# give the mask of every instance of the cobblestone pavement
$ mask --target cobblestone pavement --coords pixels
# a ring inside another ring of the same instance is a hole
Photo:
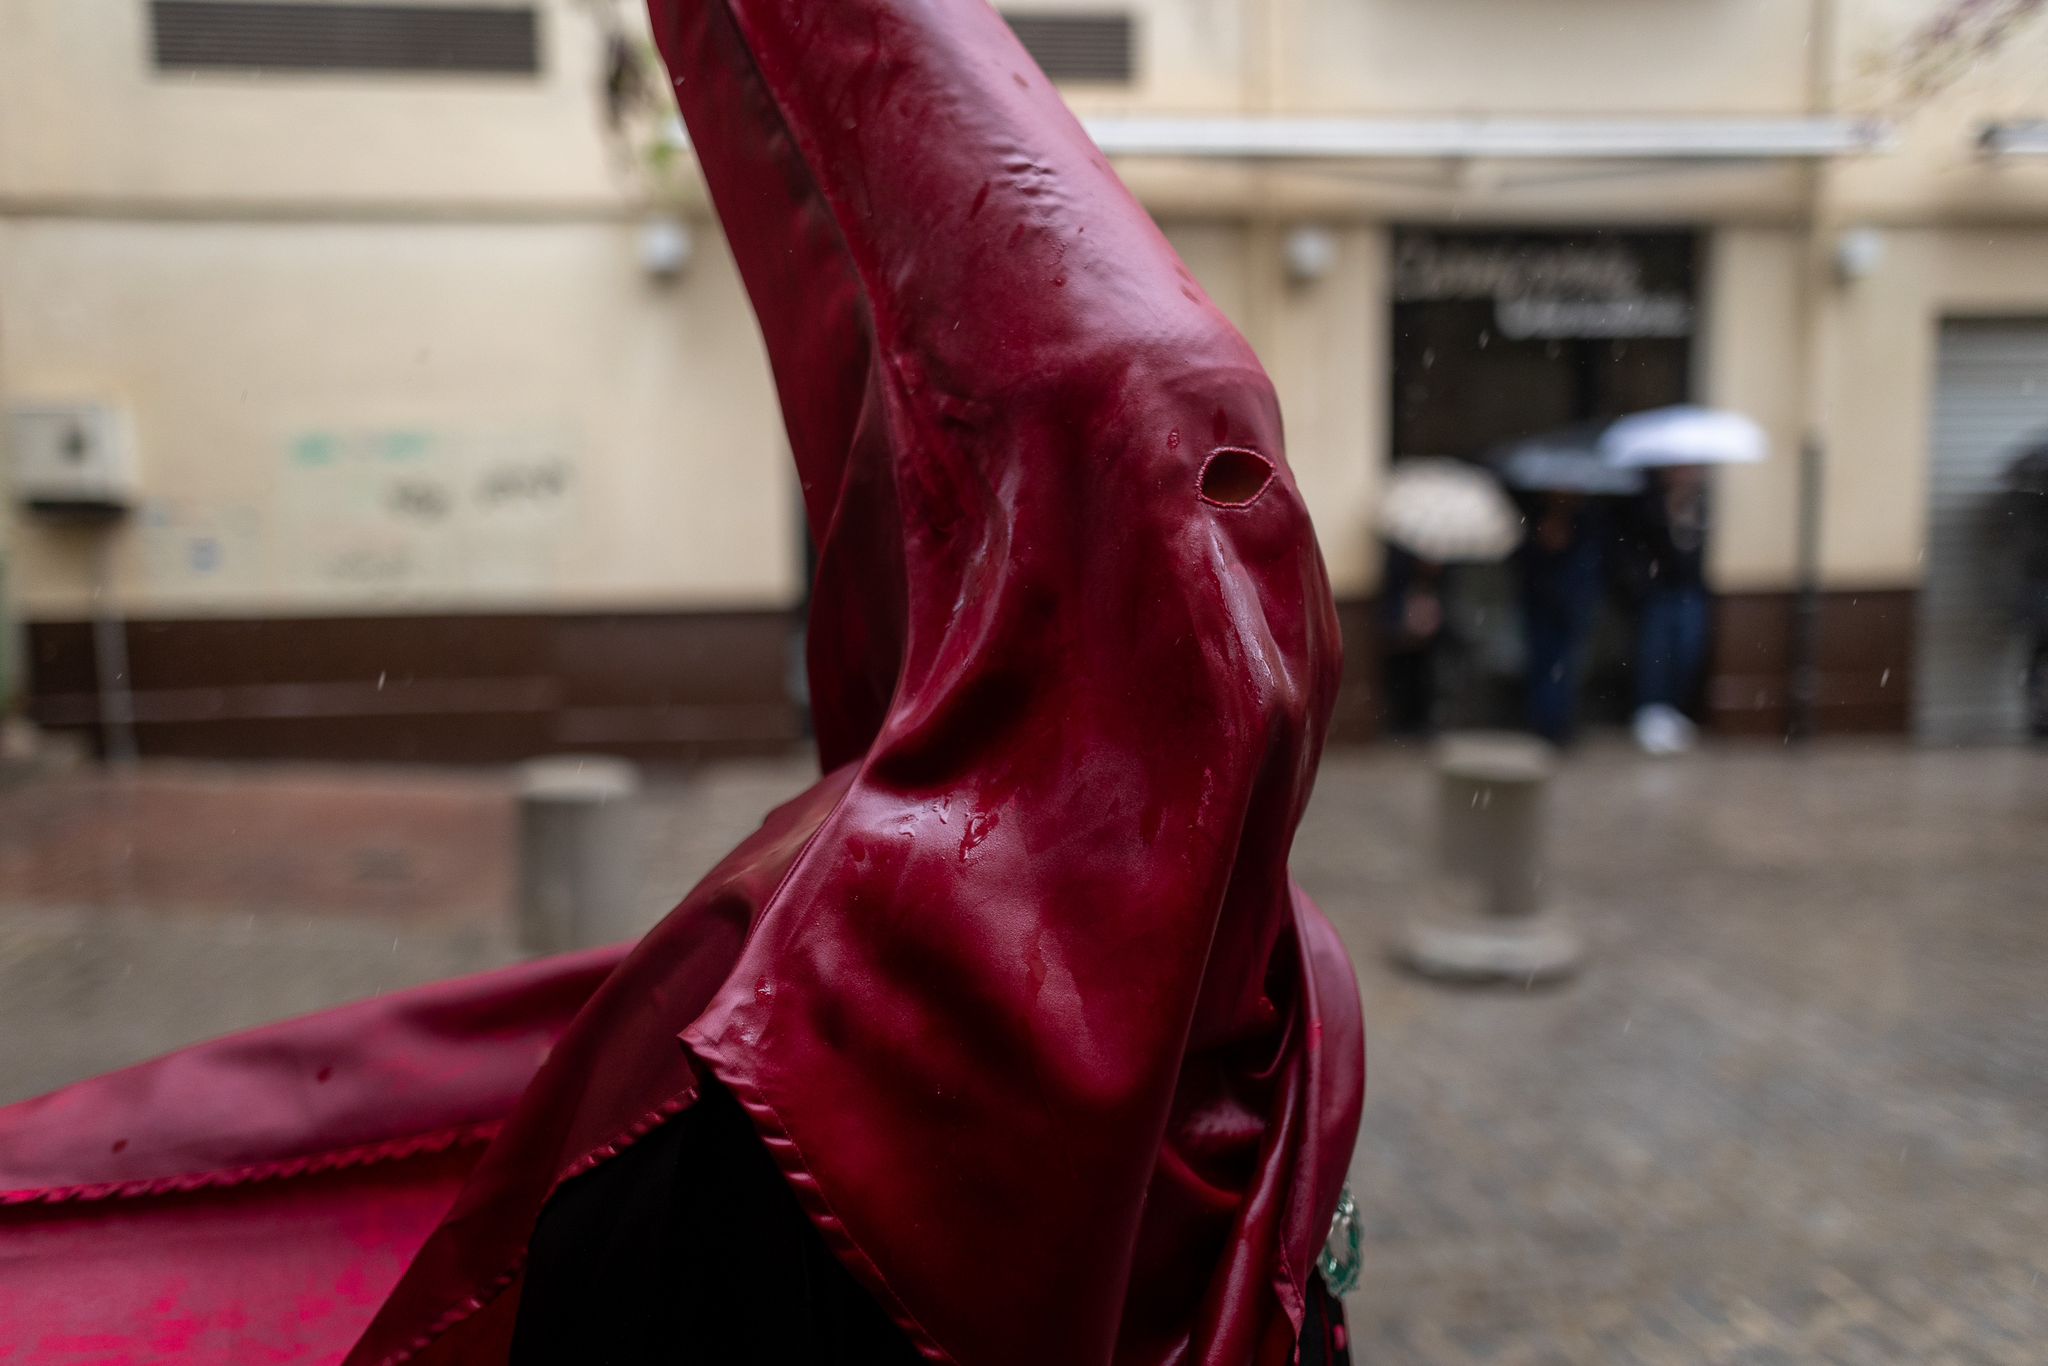
[[[1331,755],[1297,848],[1296,871],[1352,944],[1367,1002],[1372,1077],[1353,1181],[1366,1222],[1368,1270],[1350,1311],[1362,1363],[2048,1363],[2048,753],[1825,746],[1803,753],[1735,747],[1661,765],[1598,747],[1573,759],[1555,790],[1552,890],[1592,945],[1586,972],[1561,988],[1456,990],[1415,982],[1388,967],[1384,949],[1429,876],[1432,778],[1418,755],[1389,750]],[[510,959],[514,807],[499,775],[178,768],[115,785],[89,776],[0,789],[0,1099],[14,1098],[232,1026]],[[637,813],[650,920],[806,772],[793,761],[725,766],[653,789]]]
[[[1351,1310],[1368,1363],[1802,1362],[2048,1362],[2048,755],[1827,750],[1811,756],[1738,749],[1662,767],[1611,753],[1574,764],[1556,796],[1555,895],[1587,931],[1593,954],[1581,979],[1556,991],[1454,992],[1390,973],[1379,951],[1421,869],[1428,774],[1403,765],[1339,766],[1303,833],[1298,873],[1343,928],[1362,970],[1370,1034],[1368,1105],[1353,1181],[1368,1222],[1368,1274]]]

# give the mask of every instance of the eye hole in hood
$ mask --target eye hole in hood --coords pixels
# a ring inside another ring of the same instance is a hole
[[[1271,484],[1276,470],[1272,461],[1251,450],[1224,446],[1212,452],[1204,462],[1198,480],[1199,495],[1203,501],[1220,508],[1245,508],[1256,502]]]

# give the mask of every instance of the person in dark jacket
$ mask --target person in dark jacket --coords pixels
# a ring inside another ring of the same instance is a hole
[[[2048,739],[2048,444],[2041,444],[2024,454],[2007,473],[2009,524],[2015,540],[2016,615],[2025,639],[2028,661],[2026,677],[2026,716],[2030,734],[2037,739]]]
[[[1673,754],[1690,749],[1696,738],[1696,726],[1687,713],[1695,701],[1705,666],[1710,626],[1710,597],[1706,582],[1705,561],[1709,509],[1707,471],[1699,466],[1675,466],[1651,471],[1650,486],[1635,504],[1634,545],[1640,559],[1641,597],[1637,632],[1635,737],[1646,753]]]
[[[1525,634],[1526,680],[1525,701],[1528,729],[1555,744],[1567,744],[1575,733],[1579,680],[1587,644],[1598,616],[1602,596],[1603,540],[1599,527],[1602,519],[1593,501],[1578,493],[1548,492],[1536,494],[1529,516],[1530,532],[1517,553]]]
[[[1381,604],[1384,678],[1387,694],[1388,731],[1397,736],[1427,736],[1435,730],[1438,683],[1438,655],[1446,633],[1446,567],[1389,543]]]

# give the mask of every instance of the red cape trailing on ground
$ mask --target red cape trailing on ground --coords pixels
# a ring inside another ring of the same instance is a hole
[[[618,963],[620,950],[600,950],[389,996],[208,1043],[0,1110],[0,1363],[11,1366],[142,1366],[146,1363],[333,1363],[346,1351],[424,1240],[565,1025]]]
[[[655,0],[655,33],[769,347],[820,559],[809,641],[823,781],[778,811],[630,954],[546,963],[273,1027],[0,1113],[0,1362],[336,1361],[358,1366],[503,1362],[531,1229],[550,1193],[690,1104],[709,1075],[735,1094],[828,1242],[931,1359],[966,1366],[1286,1362],[1355,1134],[1364,1071],[1356,985],[1335,934],[1287,878],[1284,862],[1319,756],[1339,665],[1335,615],[1266,377],[985,0]]]

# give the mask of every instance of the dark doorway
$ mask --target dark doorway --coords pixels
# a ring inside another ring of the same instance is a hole
[[[1697,235],[1689,231],[1467,231],[1415,226],[1395,232],[1392,325],[1391,459],[1443,455],[1476,462],[1514,440],[1689,400],[1696,315]],[[1440,679],[1439,724],[1458,726],[1510,724],[1518,717],[1522,653],[1512,565],[1460,567],[1448,610],[1458,622]],[[1581,717],[1594,724],[1620,720],[1629,709],[1629,607],[1618,592],[1604,608],[1581,687]]]

